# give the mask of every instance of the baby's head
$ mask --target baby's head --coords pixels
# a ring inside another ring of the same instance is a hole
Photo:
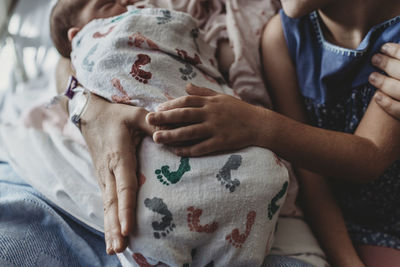
[[[281,0],[281,4],[284,11],[287,16],[295,18],[298,18],[307,14],[313,11],[327,6],[330,3],[335,1],[331,0]]]
[[[70,58],[71,48],[71,43],[72,39],[79,31],[82,28],[93,19],[106,18],[119,15],[127,11],[127,6],[133,4],[136,0],[58,0],[52,11],[50,19],[50,26],[51,36],[55,46],[61,55],[67,58]]]

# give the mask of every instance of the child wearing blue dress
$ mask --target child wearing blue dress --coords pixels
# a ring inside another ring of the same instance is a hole
[[[198,142],[173,148],[178,155],[195,156],[207,153],[253,145],[267,147],[293,163],[297,168],[302,187],[304,204],[314,229],[333,264],[339,266],[400,266],[400,178],[400,162],[396,161],[400,154],[400,123],[371,100],[377,89],[390,93],[389,88],[400,88],[399,58],[396,54],[400,37],[400,2],[396,1],[292,0],[283,0],[282,5],[284,10],[268,24],[264,32],[262,47],[266,79],[274,99],[276,110],[286,117],[269,110],[251,106],[227,96],[219,95],[204,88],[189,86],[188,91],[193,95],[168,102],[156,113],[149,114],[147,119],[150,124],[158,126],[185,122],[185,127],[157,131],[153,137],[157,142],[168,144],[191,140],[189,132],[196,135]],[[321,175],[337,178],[332,189]],[[381,75],[378,68],[384,70],[388,76]],[[334,193],[341,210],[336,204],[331,189]],[[191,116],[182,118],[182,111]]]

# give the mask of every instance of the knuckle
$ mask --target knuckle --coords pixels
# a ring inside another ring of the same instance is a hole
[[[136,192],[135,187],[131,185],[121,185],[117,187],[117,194],[120,195],[124,194],[131,195],[135,194]]]
[[[103,201],[103,204],[104,214],[106,214],[116,205],[117,201],[116,197],[110,197],[112,198],[108,198]]]
[[[122,158],[122,153],[119,151],[114,151],[106,153],[106,157],[108,164],[108,171],[113,170],[114,170]]]

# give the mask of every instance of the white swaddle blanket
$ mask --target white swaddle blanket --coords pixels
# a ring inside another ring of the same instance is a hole
[[[200,158],[180,158],[170,152],[166,147],[156,144],[149,138],[144,138],[139,154],[140,188],[137,200],[137,225],[128,249],[120,257],[122,263],[136,265],[161,263],[170,266],[204,266],[211,264],[218,266],[259,266],[272,245],[272,238],[279,210],[284,201],[288,185],[288,171],[272,151],[254,147],[247,148],[228,155],[209,156]],[[71,57],[79,82],[88,89],[114,102],[133,104],[154,111],[157,105],[170,99],[186,95],[184,89],[187,82],[210,88],[221,93],[231,93],[217,68],[213,49],[204,42],[194,19],[187,14],[163,9],[146,9],[132,9],[120,16],[92,21],[81,30],[73,40]]]

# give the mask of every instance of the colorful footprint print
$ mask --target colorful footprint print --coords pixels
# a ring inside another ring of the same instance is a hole
[[[134,253],[132,256],[136,263],[141,267],[156,267],[161,265],[163,263],[160,263],[160,262],[155,265],[149,264],[147,261],[147,260],[142,254],[138,253]]]
[[[283,185],[282,189],[273,197],[269,205],[268,206],[268,218],[271,220],[280,207],[277,203],[281,198],[283,198],[288,188],[289,183],[286,181]]]
[[[172,22],[172,17],[170,11],[168,10],[161,10],[161,13],[164,15],[161,17],[156,17],[157,21],[158,21],[157,24],[162,25],[170,22],[171,20]]]
[[[159,50],[159,49],[158,45],[148,38],[144,36],[139,32],[137,32],[130,36],[129,37],[128,45],[133,46],[139,48],[147,48],[142,45],[147,43],[147,47],[148,49],[153,50]]]
[[[155,197],[152,199],[148,199],[150,198],[145,199],[144,203],[146,207],[152,211],[161,215],[163,215],[161,221],[154,221],[153,220],[152,225],[154,232],[153,234],[156,239],[160,239],[161,237],[165,237],[177,226],[173,223],[173,219],[172,214],[168,209],[167,205],[164,203],[162,199]]]
[[[189,56],[187,52],[185,50],[177,49],[176,48],[177,54],[178,56],[186,62],[187,62],[195,66],[199,64],[202,64],[202,62],[198,54],[195,53],[193,57]]]
[[[151,62],[151,58],[147,55],[143,54],[138,54],[137,57],[137,59],[133,65],[130,73],[134,79],[135,78],[138,81],[144,84],[147,84],[148,82],[152,77],[152,74],[153,73],[142,70],[141,67],[146,65],[150,63]]]
[[[112,26],[109,28],[107,32],[103,33],[98,32],[94,33],[92,37],[96,39],[105,37],[106,36],[112,32],[115,27],[115,26],[116,25]]]
[[[245,242],[250,234],[253,225],[255,221],[256,216],[256,212],[254,211],[250,211],[247,216],[246,227],[246,231],[242,234],[240,234],[239,230],[240,229],[236,228],[230,234],[226,236],[226,240],[228,240],[233,246],[240,249]]]
[[[145,175],[142,173],[140,173],[139,178],[138,184],[139,188],[145,183],[147,179]]]
[[[124,89],[119,79],[115,78],[111,80],[111,83],[115,89],[116,88],[122,95],[123,96],[115,95],[117,94],[112,95],[112,98],[113,102],[126,104],[130,104],[130,100],[131,100],[127,93]]]
[[[82,68],[90,72],[92,72],[94,67],[95,63],[94,61],[90,61],[90,57],[95,53],[97,49],[99,44],[96,44],[91,48],[85,58],[83,59],[82,64]]]
[[[138,9],[134,9],[136,10],[133,10],[129,12],[125,13],[114,18],[109,22],[113,23],[119,21],[130,15],[139,13],[142,12]]]
[[[200,233],[212,233],[216,231],[218,227],[218,223],[217,222],[213,222],[209,224],[201,225],[200,224],[200,218],[203,212],[203,210],[202,209],[198,209],[192,206],[187,209],[188,212],[187,217],[188,225],[189,229],[193,232],[194,231]]]
[[[219,171],[220,172],[216,175],[217,179],[217,180],[221,182],[221,185],[225,185],[225,186],[230,192],[234,192],[239,185],[240,185],[240,181],[236,179],[232,180],[231,176],[231,172],[232,170],[236,170],[241,166],[242,160],[242,156],[238,155],[231,155],[228,160],[225,164]]]
[[[157,169],[155,172],[156,176],[157,174],[157,179],[163,184],[168,186],[171,184],[175,184],[179,182],[182,178],[185,173],[191,170],[191,168],[189,164],[189,158],[182,157],[180,161],[180,164],[177,171],[173,171],[173,172],[170,171],[170,167],[166,165],[161,167],[161,169]]]
[[[194,79],[197,75],[198,74],[194,71],[193,66],[188,63],[185,63],[185,68],[179,68],[180,73],[182,74],[181,79],[185,81],[191,80]]]

